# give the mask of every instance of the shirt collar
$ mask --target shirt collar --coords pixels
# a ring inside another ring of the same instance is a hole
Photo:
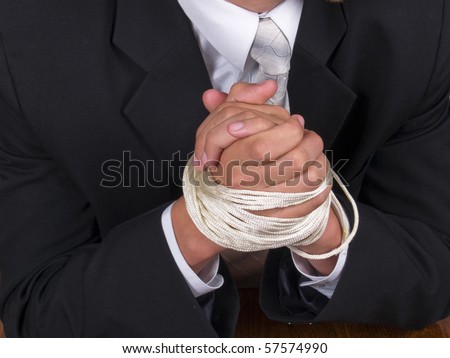
[[[225,0],[178,0],[180,5],[195,27],[217,51],[238,69],[243,71],[247,58],[257,30],[260,15],[230,3]],[[270,11],[261,15],[261,17],[269,17],[276,23],[287,38],[292,48],[294,43],[302,10],[303,0],[285,0]]]

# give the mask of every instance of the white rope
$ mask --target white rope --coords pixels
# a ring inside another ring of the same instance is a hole
[[[272,192],[232,189],[219,184],[214,181],[211,174],[205,171],[197,171],[193,166],[191,158],[186,166],[183,177],[183,189],[187,210],[191,218],[201,232],[212,241],[223,247],[238,251],[247,252],[259,251],[287,246],[297,254],[308,259],[324,259],[337,254],[343,250],[355,236],[360,221],[356,204],[338,176],[330,169],[327,173],[327,177],[318,188],[313,191],[304,193],[292,193]],[[309,254],[301,250],[296,246],[304,246],[312,244],[321,238],[327,226],[331,202],[340,218],[345,216],[344,210],[332,191],[323,204],[306,216],[299,218],[281,218],[262,216],[250,212],[286,207],[301,204],[321,194],[332,181],[333,176],[351,203],[354,213],[354,223],[352,231],[348,233],[344,231],[341,245],[332,251],[319,255]]]

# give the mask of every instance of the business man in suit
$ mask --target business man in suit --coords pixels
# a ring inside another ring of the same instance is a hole
[[[175,174],[195,145],[195,131],[208,114],[200,98],[212,85],[190,20],[177,1],[49,1],[1,0],[0,5],[0,220],[1,315],[7,336],[224,336],[232,334],[238,306],[232,283],[223,264],[219,271],[224,280],[220,287],[196,298],[169,245],[160,219],[170,204],[181,196],[178,175],[165,176],[171,185],[142,185],[133,172],[142,163],[152,159],[156,170],[161,170],[163,161],[172,159]],[[341,172],[358,203],[360,226],[330,300],[316,288],[300,286],[306,279],[295,266],[288,248],[269,253],[261,286],[261,304],[269,317],[286,322],[316,322],[334,320],[390,324],[414,329],[447,316],[450,308],[450,262],[448,213],[450,200],[448,176],[450,165],[449,147],[450,29],[450,5],[447,0],[417,1],[349,0],[340,5],[318,0],[305,0],[293,51],[288,87],[291,112],[303,115],[308,129],[316,132],[333,152],[334,160],[349,159]],[[107,185],[114,172],[103,163],[114,163],[126,176],[123,185]],[[174,229],[179,219],[172,215]]]

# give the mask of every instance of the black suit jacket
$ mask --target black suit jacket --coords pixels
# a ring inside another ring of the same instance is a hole
[[[209,299],[215,300],[210,324],[197,300],[193,298],[169,251],[160,224],[162,210],[181,194],[179,172],[193,146],[195,130],[207,114],[201,103],[201,93],[212,86],[187,19],[175,0],[158,1],[136,0],[60,1],[0,0],[0,222],[1,316],[8,336],[200,336],[231,335],[239,306],[230,280]],[[302,277],[293,269],[287,250],[276,250],[268,257],[261,292],[261,303],[269,317],[287,322],[336,320],[391,324],[415,329],[449,314],[450,285],[449,216],[450,201],[449,110],[450,64],[450,2],[446,0],[346,0],[342,6],[319,0],[306,0],[294,50],[288,89],[292,112],[305,115],[307,127],[320,133],[335,162],[349,160],[341,171],[358,202],[361,218],[359,233],[351,245],[345,269],[331,301],[312,289],[297,289]],[[159,173],[149,185],[142,175],[142,163],[148,161],[150,170]],[[169,159],[173,171],[164,170]]]

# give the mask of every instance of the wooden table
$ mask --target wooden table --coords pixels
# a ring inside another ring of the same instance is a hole
[[[289,325],[271,321],[266,318],[259,307],[258,300],[258,291],[254,289],[240,290],[241,302],[241,314],[240,314],[236,337],[267,338],[293,338],[297,337],[316,338],[414,338],[430,337],[435,338],[450,337],[450,317],[444,320],[418,331],[406,331],[389,327],[352,324],[331,323],[308,325]],[[3,328],[0,321],[0,338],[3,337]]]
[[[407,331],[390,327],[355,324],[330,323],[307,325],[289,325],[268,320],[260,309],[258,302],[258,291],[255,289],[240,290],[241,304],[241,311],[237,328],[236,337],[267,338],[292,338],[296,337],[319,338],[417,338],[428,337],[433,338],[450,337],[450,317],[444,320],[418,331]]]

